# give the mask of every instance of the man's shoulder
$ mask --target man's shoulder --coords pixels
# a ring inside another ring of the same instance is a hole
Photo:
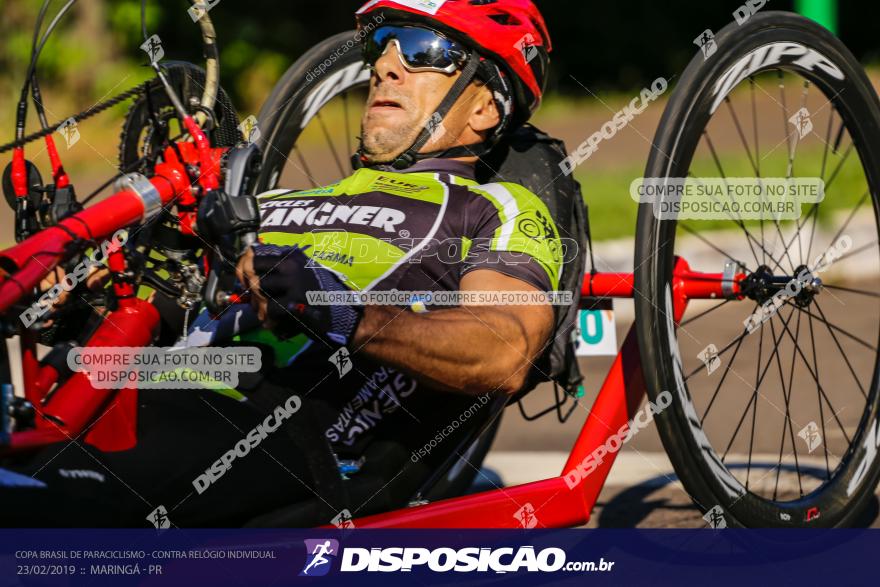
[[[525,187],[513,182],[501,182],[482,184],[471,181],[466,187],[484,206],[482,217],[484,221],[480,224],[475,242],[488,239],[488,249],[528,255],[536,260],[545,270],[554,289],[558,284],[562,265],[560,232],[546,204],[535,194]]]
[[[543,216],[552,221],[551,215],[545,202],[536,194],[520,184],[505,181],[482,184],[475,181],[458,178],[463,186],[472,194],[474,198],[489,203],[504,216],[508,218],[525,214]]]

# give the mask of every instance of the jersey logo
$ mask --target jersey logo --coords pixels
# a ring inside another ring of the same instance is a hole
[[[370,188],[376,191],[406,193],[415,193],[427,190],[429,187],[425,185],[418,185],[384,175],[380,175],[370,184]]]
[[[329,227],[335,225],[350,225],[369,226],[380,229],[388,233],[396,233],[398,225],[406,221],[406,216],[404,212],[393,208],[361,205],[341,205],[330,202],[314,205],[314,200],[286,200],[263,203],[261,207],[262,216],[261,228],[272,227],[306,226]]]

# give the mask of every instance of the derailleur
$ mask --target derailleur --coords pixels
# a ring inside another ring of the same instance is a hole
[[[175,271],[169,271],[169,279],[179,291],[179,295],[176,300],[177,304],[187,311],[197,309],[202,301],[202,293],[206,279],[198,264],[186,258],[186,254],[174,251],[166,251],[169,260],[177,266]]]

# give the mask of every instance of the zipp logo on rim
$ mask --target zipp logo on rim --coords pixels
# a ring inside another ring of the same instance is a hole
[[[796,66],[811,71],[820,70],[834,78],[842,81],[846,78],[838,66],[816,50],[794,42],[778,42],[758,47],[737,61],[731,68],[726,71],[716,83],[713,92],[714,99],[709,114],[713,114],[728,93],[742,81],[751,75],[769,66],[782,64]]]
[[[356,84],[370,80],[371,71],[365,68],[363,62],[358,61],[333,74],[313,90],[306,99],[303,108],[304,112],[300,126],[301,129],[305,128],[311,120],[323,106],[333,98]]]

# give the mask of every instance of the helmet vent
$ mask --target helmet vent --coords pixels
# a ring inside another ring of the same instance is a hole
[[[487,16],[491,19],[504,26],[517,26],[521,24],[520,20],[509,14],[503,13],[497,13],[495,14],[490,14]]]

